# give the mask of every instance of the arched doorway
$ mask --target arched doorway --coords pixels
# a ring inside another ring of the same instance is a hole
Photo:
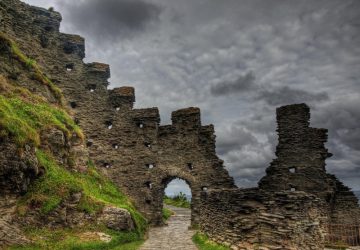
[[[164,198],[167,194],[170,196],[177,195],[181,192],[184,193],[187,199],[191,200],[190,202],[191,220],[191,224],[193,227],[196,223],[197,213],[197,209],[196,199],[199,195],[199,190],[196,189],[196,184],[191,181],[193,179],[188,179],[183,176],[179,177],[178,175],[174,176],[169,176],[163,179],[161,183],[161,187],[162,191],[160,197],[161,195],[161,210],[164,206]]]
[[[176,178],[171,181],[167,185],[165,189],[164,201],[163,202],[163,207],[168,206],[173,207],[173,206],[191,210],[191,196],[192,198],[191,190],[188,184],[183,180],[179,178]]]

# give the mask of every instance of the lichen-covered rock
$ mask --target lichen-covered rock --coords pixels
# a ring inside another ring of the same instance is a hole
[[[8,222],[0,218],[0,249],[2,247],[1,246],[14,245],[22,245],[30,243],[31,241],[25,237],[17,225],[12,225]]]
[[[0,197],[0,250],[4,246],[16,244],[17,245],[21,245],[25,244],[30,243],[30,240],[25,237],[19,226],[13,218],[13,214],[15,213],[17,201],[18,201],[18,195],[6,195],[2,194]]]
[[[30,184],[39,174],[39,168],[37,159],[35,155],[35,149],[28,145],[23,148],[21,153],[18,146],[13,142],[6,139],[1,141],[0,142],[0,195],[8,193],[23,193],[27,191]]]
[[[108,228],[119,231],[130,231],[134,229],[134,223],[132,219],[131,214],[125,209],[110,206],[106,206],[103,210],[102,215],[98,218],[98,222],[101,223],[105,224]]]

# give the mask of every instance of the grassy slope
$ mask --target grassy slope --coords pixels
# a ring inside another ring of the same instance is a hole
[[[29,209],[38,209],[41,213],[46,214],[50,212],[73,193],[82,192],[82,198],[77,208],[90,214],[99,212],[103,206],[107,204],[127,209],[131,213],[136,225],[135,232],[122,233],[106,230],[114,238],[110,243],[103,243],[96,239],[85,241],[79,237],[81,230],[104,231],[105,229],[100,226],[78,229],[51,231],[49,229],[37,230],[29,228],[25,231],[29,237],[34,240],[35,244],[20,248],[24,249],[131,249],[140,244],[147,222],[135,209],[127,197],[118,190],[114,184],[96,172],[95,167],[90,164],[87,173],[76,173],[56,163],[53,158],[51,152],[38,149],[36,155],[40,165],[46,170],[44,175],[35,181],[29,191],[19,202],[18,211],[20,215],[25,215]],[[63,131],[68,139],[75,134],[80,138],[84,138],[81,130],[62,107],[62,100],[59,105],[51,105],[42,97],[34,95],[27,90],[7,81],[4,77],[0,76],[0,138],[10,137],[17,143],[20,152],[24,145],[29,144],[37,147],[41,146],[40,132],[54,127]],[[7,43],[18,60],[24,63],[43,79],[42,84],[46,82],[59,101],[63,99],[60,91],[48,82],[46,77],[37,66],[35,62],[27,58],[22,54],[13,41],[0,34],[0,43]],[[127,242],[134,242],[123,248],[118,245]]]
[[[193,241],[199,249],[200,250],[230,250],[230,248],[222,245],[220,245],[209,240],[207,236],[199,232],[198,232],[192,237]]]

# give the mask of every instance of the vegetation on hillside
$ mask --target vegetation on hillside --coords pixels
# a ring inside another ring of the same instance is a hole
[[[3,50],[7,49],[11,56],[15,58],[20,62],[29,70],[33,71],[33,73],[32,77],[36,80],[42,84],[47,85],[50,90],[59,103],[62,105],[64,104],[64,98],[61,91],[46,75],[41,69],[34,59],[29,58],[21,51],[16,43],[4,33],[0,32],[0,46]]]
[[[9,250],[39,250],[44,249],[65,250],[136,250],[143,242],[135,232],[120,232],[103,228],[96,227],[94,228],[84,227],[86,228],[66,229],[58,229],[54,230],[30,228],[26,229],[26,233],[29,238],[35,241],[34,244],[26,246],[14,246],[9,248]],[[107,242],[100,239],[106,235],[111,237],[111,241]]]
[[[118,232],[106,229],[103,225],[88,224],[80,228],[66,228],[54,230],[46,229],[27,228],[25,233],[34,243],[27,246],[15,247],[11,249],[125,249],[129,250],[135,249],[140,245],[148,223],[144,218],[134,207],[128,199],[113,183],[96,171],[95,166],[89,161],[87,170],[82,173],[73,171],[57,162],[50,151],[42,149],[41,134],[53,128],[61,130],[69,142],[75,136],[83,140],[84,136],[81,130],[75,123],[72,118],[62,106],[51,104],[43,97],[34,94],[25,88],[18,86],[15,82],[11,82],[0,75],[0,139],[9,138],[16,143],[20,153],[25,145],[32,145],[36,150],[36,157],[41,167],[45,170],[43,175],[33,182],[29,190],[19,201],[17,211],[20,216],[26,216],[28,212],[38,211],[42,215],[49,214],[72,195],[76,193],[81,193],[81,198],[76,208],[91,215],[95,215],[100,212],[105,205],[128,209],[137,227],[133,232]],[[29,59],[22,54],[11,40],[6,38],[5,42],[9,43],[12,53],[43,79],[47,79],[33,60]],[[112,240],[107,243],[102,241],[96,236],[85,239],[83,233],[90,233],[103,232],[111,236]],[[0,32],[0,46],[4,41],[4,37]],[[58,92],[58,97],[62,98],[62,93]],[[52,90],[57,90],[49,85]]]
[[[189,208],[191,207],[191,203],[187,200],[186,195],[184,193],[180,192],[180,193],[172,197],[166,196],[165,194],[164,199],[164,203],[168,205],[177,206],[175,207]]]
[[[223,245],[218,244],[210,240],[209,240],[208,236],[199,232],[198,232],[192,237],[193,241],[199,249],[200,250],[230,250],[230,248]]]

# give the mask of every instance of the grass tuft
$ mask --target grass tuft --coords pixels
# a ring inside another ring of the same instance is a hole
[[[163,208],[162,212],[163,216],[163,220],[166,221],[175,213],[171,210],[166,208]]]
[[[230,248],[216,243],[210,240],[209,240],[208,236],[199,232],[198,232],[192,237],[193,241],[199,249],[200,250],[230,250]]]

